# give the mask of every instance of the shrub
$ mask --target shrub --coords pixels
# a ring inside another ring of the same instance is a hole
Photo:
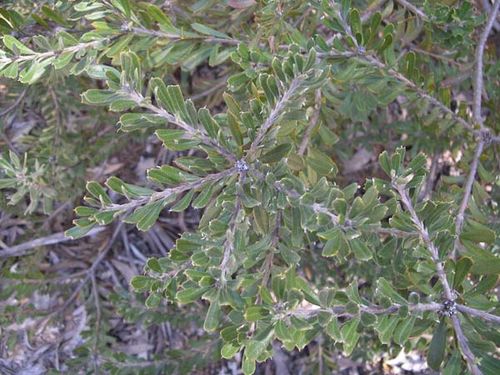
[[[145,306],[151,309],[164,309],[166,303],[180,305],[203,301],[203,329],[221,339],[220,357],[229,359],[241,352],[243,373],[254,374],[257,363],[272,358],[274,342],[291,351],[325,339],[330,350],[341,350],[345,355],[370,360],[375,355],[415,350],[426,353],[428,367],[448,373],[498,374],[498,303],[495,291],[500,268],[498,234],[498,164],[497,65],[487,59],[486,47],[500,1],[484,17],[464,0],[449,5],[426,2],[420,8],[405,1],[390,2],[310,1],[197,1],[164,11],[152,1],[59,2],[55,7],[46,4],[29,21],[22,4],[6,6],[0,14],[4,48],[0,52],[0,75],[41,90],[61,82],[54,91],[55,115],[64,118],[72,111],[87,112],[99,124],[119,116],[120,139],[111,147],[112,134],[102,138],[94,129],[72,129],[59,123],[47,139],[29,143],[22,158],[13,147],[0,161],[4,176],[0,181],[11,203],[27,213],[51,212],[51,203],[78,199],[84,172],[74,165],[94,166],[131,140],[153,134],[176,156],[173,162],[147,170],[148,183],[138,183],[113,176],[104,181],[87,181],[85,203],[75,209],[77,219],[65,235],[76,240],[117,221],[135,225],[141,231],[147,231],[163,216],[195,209],[203,213],[195,230],[182,233],[167,256],[147,259],[143,272],[129,282],[136,292],[146,294]],[[203,95],[216,98],[211,109],[190,98],[186,79],[205,66],[222,73],[225,89],[221,101],[217,97],[220,85],[214,80]],[[365,172],[353,164],[355,156],[378,153],[378,166],[373,162]],[[439,158],[448,153],[454,174],[438,176]],[[81,105],[63,95],[74,90],[84,90]],[[49,183],[58,169],[65,171]],[[52,164],[49,154],[57,155],[57,162]]]

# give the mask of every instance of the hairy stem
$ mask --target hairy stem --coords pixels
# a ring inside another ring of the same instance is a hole
[[[483,320],[500,325],[500,317],[487,312],[466,306],[465,305],[457,304],[456,306],[458,311],[462,312],[462,313],[466,314],[483,319]]]
[[[137,105],[154,113],[171,123],[186,131],[189,136],[196,139],[200,139],[202,142],[216,150],[228,160],[232,162],[236,162],[236,158],[231,152],[220,145],[214,139],[210,138],[199,125],[196,129],[192,124],[188,124],[184,121],[168,112],[164,109],[154,105],[141,94],[137,92],[128,89],[124,92],[129,95],[130,99],[134,101]]]
[[[480,139],[478,143],[475,150],[473,159],[471,164],[470,171],[465,184],[463,198],[461,203],[459,209],[456,219],[455,226],[455,237],[453,251],[451,256],[455,259],[459,251],[460,243],[460,235],[463,228],[465,214],[468,204],[472,190],[473,185],[477,171],[479,160],[484,148],[484,140]]]
[[[475,67],[474,82],[473,105],[473,117],[476,123],[480,124],[483,128],[483,123],[481,113],[482,100],[483,82],[483,61],[484,51],[487,41],[490,32],[496,19],[496,15],[500,7],[500,0],[496,0],[491,10],[485,27],[480,37],[476,51],[475,57],[476,69]]]
[[[321,90],[317,89],[315,93],[315,100],[314,111],[309,122],[309,123],[299,147],[298,155],[303,156],[307,147],[308,146],[313,129],[317,126],[319,120],[321,108],[321,103],[322,97]]]
[[[317,315],[322,312],[326,312],[336,316],[351,317],[354,315],[346,312],[346,308],[343,306],[336,306],[332,308],[322,308],[318,306],[312,306],[307,308],[298,308],[287,313],[287,315],[292,315],[307,318]],[[360,306],[360,311],[378,315],[383,315],[396,313],[403,305],[395,304],[387,308],[374,305],[372,306]],[[442,307],[442,305],[438,303],[433,302],[431,303],[426,303],[412,304],[408,305],[409,312],[439,311]]]
[[[425,21],[427,21],[429,18],[425,13],[414,5],[409,2],[405,0],[396,0],[396,2],[397,2],[402,5],[402,6],[418,16]]]
[[[399,185],[395,185],[396,190],[399,192],[403,204],[410,215],[414,224],[417,226],[421,238],[429,251],[436,268],[438,277],[444,289],[446,299],[451,301],[455,299],[454,293],[449,283],[442,263],[439,257],[439,252],[437,248],[430,238],[428,232],[423,223],[418,216],[412,203],[407,190],[404,186]],[[466,337],[463,332],[458,316],[454,314],[451,318],[457,339],[459,345],[463,356],[467,363],[469,368],[473,375],[479,375],[481,374],[474,355],[471,351]]]
[[[260,146],[265,136],[268,131],[275,123],[279,118],[284,111],[288,103],[295,93],[299,87],[302,80],[299,76],[291,81],[289,87],[283,94],[280,99],[276,104],[265,121],[260,128],[248,151],[248,155],[254,157],[258,147]]]
[[[129,211],[145,204],[167,198],[173,195],[179,194],[185,191],[196,189],[201,187],[208,182],[218,181],[235,173],[237,168],[233,167],[218,173],[210,174],[192,182],[184,183],[174,187],[165,189],[165,190],[153,193],[150,197],[146,197],[139,199],[133,200],[127,203],[121,204],[113,204],[109,205],[104,208],[105,211],[123,211],[121,212]]]

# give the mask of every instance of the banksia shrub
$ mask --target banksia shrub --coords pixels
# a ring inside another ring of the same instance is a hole
[[[263,361],[272,360],[276,347],[292,351],[320,345],[319,358],[308,371],[327,374],[336,369],[331,352],[368,362],[383,356],[395,357],[400,351],[424,353],[429,368],[448,374],[498,374],[498,300],[496,289],[500,269],[498,231],[498,91],[495,46],[487,39],[495,30],[499,1],[477,9],[473,2],[422,2],[278,1],[176,2],[102,1],[48,2],[30,17],[22,3],[1,8],[3,46],[0,52],[0,71],[14,99],[23,95],[39,107],[32,94],[50,86],[57,104],[55,130],[47,138],[18,144],[7,143],[0,163],[5,207],[19,208],[17,215],[51,215],[54,203],[81,201],[85,171],[132,142],[148,142],[154,136],[172,161],[148,168],[145,182],[111,176],[87,181],[83,202],[75,208],[74,225],[65,232],[69,239],[85,238],[108,226],[134,225],[140,233],[149,231],[162,218],[189,212],[200,213],[196,226],[180,234],[166,255],[148,258],[141,273],[130,279],[130,288],[144,298],[145,311],[197,310],[203,317],[199,324],[217,346],[215,358],[240,359],[243,373],[252,375]],[[75,130],[62,121],[75,112],[98,123],[115,122],[117,139],[84,126]],[[213,74],[204,92],[192,85],[202,69]],[[81,90],[81,104],[60,96],[69,90]],[[113,374],[125,370],[111,360],[107,367]],[[8,247],[0,252],[11,259],[20,255]],[[81,154],[67,155],[64,150],[85,150]],[[145,369],[163,371],[153,363]]]

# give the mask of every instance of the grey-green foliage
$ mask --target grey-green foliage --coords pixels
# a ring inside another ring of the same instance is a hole
[[[460,8],[440,7],[437,13],[424,21],[408,16],[404,7],[386,7],[362,20],[362,10],[351,7],[350,2],[317,1],[284,3],[272,1],[255,3],[248,8],[261,16],[263,25],[277,8],[293,19],[304,6],[308,11],[295,23],[280,20],[270,30],[287,29],[287,35],[271,46],[246,34],[238,41],[227,34],[195,22],[186,28],[177,26],[156,6],[122,0],[100,4],[80,3],[73,8],[87,19],[97,19],[96,29],[73,41],[64,33],[39,53],[10,36],[4,37],[2,75],[32,84],[51,69],[64,69],[70,74],[86,73],[105,82],[106,88],[83,92],[83,103],[120,112],[119,129],[133,136],[137,130],[153,131],[166,148],[181,154],[172,165],[162,165],[148,170],[149,187],[133,185],[116,177],[87,183],[86,205],[76,208],[77,219],[67,235],[78,239],[95,227],[121,220],[143,231],[150,229],[164,211],[181,212],[189,208],[204,210],[197,231],[182,234],[167,257],[147,261],[144,273],[130,282],[135,291],[148,292],[147,308],[163,307],[163,301],[181,305],[206,300],[205,331],[218,333],[222,341],[221,357],[230,358],[243,351],[243,372],[253,374],[257,363],[272,357],[272,343],[277,339],[287,350],[302,349],[319,336],[327,337],[347,355],[364,356],[357,346],[361,339],[371,353],[414,348],[428,353],[428,366],[446,373],[497,373],[498,303],[494,290],[500,269],[499,249],[494,219],[498,214],[498,180],[491,140],[499,126],[488,118],[482,132],[468,118],[463,104],[456,113],[449,109],[451,91],[437,82],[451,69],[405,49],[404,44],[418,43],[417,36],[423,34],[422,48],[433,42],[435,28],[441,30],[434,42],[454,45],[473,64],[472,26],[481,22]],[[187,71],[206,59],[216,65],[231,57],[233,71],[224,94],[225,110],[217,114],[186,99],[180,86],[166,84],[161,66],[177,59]],[[336,158],[349,158],[357,144],[368,145],[372,134],[390,150],[379,153],[380,173],[362,184],[341,184]],[[449,177],[423,201],[420,194],[428,188],[428,154],[446,150],[463,152],[460,178]],[[166,37],[173,41],[166,49],[147,54],[127,44],[136,37],[146,37],[151,46]],[[391,122],[385,108],[398,102],[409,115]],[[8,159],[2,159],[8,174],[2,187],[28,189],[11,175]],[[478,176],[469,193],[465,188],[469,164],[478,163]],[[458,17],[467,28],[442,30],[447,17]],[[456,218],[465,195],[467,208],[463,225]],[[473,154],[478,142],[486,145],[480,161]],[[112,64],[92,65],[104,55],[112,58]]]

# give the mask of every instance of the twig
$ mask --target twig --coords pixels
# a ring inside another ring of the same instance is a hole
[[[389,75],[405,84],[409,88],[416,92],[420,96],[435,106],[439,108],[444,112],[452,117],[452,118],[466,129],[470,131],[476,135],[480,135],[478,131],[474,129],[473,125],[472,125],[465,120],[454,112],[447,106],[424,90],[419,87],[412,81],[407,78],[402,74],[391,68],[386,65],[377,58],[373,56],[369,55],[359,55],[360,61],[364,61],[370,63],[370,65],[377,67],[386,71]]]
[[[98,375],[100,371],[98,357],[98,350],[100,333],[101,319],[101,310],[98,291],[97,284],[94,271],[91,274],[91,280],[96,310],[95,334],[95,339],[93,347],[93,352],[94,374]]]
[[[476,363],[476,359],[474,355],[470,349],[467,339],[464,334],[461,325],[458,315],[452,315],[451,318],[452,323],[460,349],[468,365],[469,369],[473,375],[482,375],[481,371]]]
[[[75,45],[63,48],[58,50],[39,53],[40,52],[35,52],[32,54],[20,55],[13,58],[7,57],[0,58],[0,64],[4,63],[9,64],[13,62],[22,62],[34,60],[39,60],[57,56],[63,53],[77,53],[83,50],[87,49],[96,48],[101,44],[107,42],[111,42],[123,34],[119,34],[112,37],[94,41],[83,43],[79,43]]]
[[[142,94],[132,90],[128,87],[124,87],[122,92],[130,96],[128,97],[135,102],[139,106],[157,114],[159,116],[165,119],[170,123],[177,125],[180,128],[186,131],[191,137],[200,139],[207,145],[211,146],[227,159],[232,162],[236,162],[236,158],[231,152],[220,145],[214,140],[208,136],[204,130],[199,125],[197,129],[192,124],[188,124],[176,116],[171,114],[163,108],[158,107],[150,103]]]
[[[464,187],[464,192],[462,201],[458,211],[455,223],[455,237],[453,249],[452,254],[452,258],[456,257],[458,250],[460,246],[460,236],[463,226],[464,222],[465,212],[467,208],[476,174],[480,157],[483,151],[485,143],[483,139],[480,139],[476,147],[469,174],[467,178],[466,183]]]
[[[484,10],[486,13],[490,13],[491,11],[491,5],[489,1],[490,0],[482,0],[481,2]],[[500,31],[500,22],[496,21],[495,20],[493,27],[496,31]]]
[[[385,0],[376,0],[371,3],[363,13],[361,16],[361,20],[363,23],[367,21],[372,15],[380,9],[385,2]]]
[[[420,234],[422,240],[426,246],[436,267],[438,277],[444,289],[446,299],[450,301],[455,300],[455,296],[449,283],[442,263],[439,257],[439,253],[437,248],[430,238],[427,230],[417,214],[409,196],[407,189],[403,186],[395,184],[395,188],[399,192],[403,204],[410,215],[414,224],[416,225]],[[468,344],[467,339],[463,333],[461,325],[458,316],[454,314],[449,318],[451,318],[459,346],[472,374],[474,375],[478,375],[482,374],[478,366],[477,367],[475,356],[471,351]]]
[[[409,2],[405,0],[395,0],[404,7],[417,15],[425,21],[429,21],[429,17],[421,10]]]
[[[234,249],[234,238],[236,227],[236,220],[238,216],[241,206],[241,199],[239,194],[237,194],[234,210],[232,215],[230,221],[228,228],[226,231],[226,238],[224,242],[223,251],[223,257],[220,266],[221,273],[220,278],[220,285],[226,285],[229,269],[229,262]]]
[[[348,220],[347,219],[344,225],[340,225],[338,216],[331,212],[329,208],[320,203],[316,203],[308,205],[316,214],[320,213],[328,216],[331,220],[332,224],[346,230],[351,229],[357,230],[368,233],[375,233],[383,235],[389,235],[396,237],[404,238],[418,236],[418,234],[413,232],[407,232],[392,228],[385,228],[374,225],[363,225],[362,227],[358,227]],[[273,186],[276,190],[285,194],[290,198],[298,199],[302,195],[295,190],[286,188],[280,181],[276,181]],[[254,169],[251,172],[260,180],[264,180],[265,178],[264,174]]]
[[[455,300],[454,295],[448,281],[441,261],[439,257],[439,252],[437,248],[430,238],[428,232],[423,223],[418,216],[408,194],[407,189],[403,186],[395,184],[394,186],[400,195],[403,204],[410,215],[413,222],[416,226],[422,240],[426,246],[436,267],[437,273],[443,287],[445,293],[445,297],[449,300]]]
[[[60,232],[55,234],[40,238],[17,245],[0,250],[0,258],[15,256],[21,256],[26,254],[30,250],[36,247],[45,246],[59,243],[64,242],[71,241],[72,239],[64,235],[64,232]],[[105,227],[96,227],[89,231],[84,237],[91,236],[101,232],[105,230]]]
[[[293,79],[290,83],[289,88],[285,91],[280,99],[276,104],[265,121],[260,128],[248,151],[248,155],[254,158],[257,148],[259,147],[267,132],[271,127],[278,119],[285,109],[288,102],[295,93],[300,85],[302,79],[299,75],[299,77]]]
[[[432,192],[436,179],[438,163],[439,163],[439,159],[441,155],[439,152],[435,152],[432,158],[429,174],[425,183],[424,188],[420,193],[419,196],[419,201],[429,199],[430,196]]]
[[[465,305],[457,304],[456,306],[457,310],[465,314],[471,315],[496,324],[500,324],[500,317],[481,310],[480,310],[466,306]]]
[[[464,65],[451,58],[423,49],[420,48],[412,44],[412,45],[409,46],[409,50],[412,51],[419,53],[425,54],[436,59],[445,61],[451,64],[452,65],[454,65],[463,69]],[[469,76],[471,75],[467,74],[467,78],[471,77]]]
[[[235,173],[237,170],[234,166],[228,169],[218,173],[210,174],[192,182],[187,182],[174,187],[165,189],[165,190],[154,193],[149,197],[133,200],[127,203],[121,204],[111,204],[104,207],[103,211],[127,211],[143,205],[152,202],[167,198],[173,195],[182,193],[184,191],[196,189],[209,182],[219,181],[220,180]]]
[[[24,98],[28,90],[26,87],[18,96],[14,102],[8,107],[1,111],[0,112],[0,118],[6,115],[11,111],[17,108],[21,102]]]
[[[236,198],[234,210],[231,216],[228,228],[226,231],[226,236],[223,247],[223,257],[220,266],[221,273],[219,282],[222,286],[226,284],[229,270],[229,262],[234,249],[234,239],[236,227],[238,217],[241,207],[243,188],[248,170],[248,167],[246,163],[242,162],[242,166],[236,167],[239,174],[239,183],[236,184]]]
[[[151,36],[158,38],[164,38],[175,41],[194,40],[198,40],[201,42],[233,45],[237,45],[242,42],[236,39],[230,38],[224,38],[208,36],[200,35],[192,36],[188,36],[179,34],[169,33],[157,30],[151,30],[141,27],[135,27],[128,29],[133,33],[138,35],[142,35]]]
[[[281,225],[281,213],[279,210],[276,214],[275,226],[272,235],[272,239],[269,253],[266,257],[264,262],[262,266],[263,277],[262,278],[262,286],[266,287],[270,276],[273,263],[275,247],[276,247],[280,238],[279,232]],[[261,296],[259,294],[257,301],[259,305]]]
[[[483,127],[483,123],[481,113],[481,105],[483,86],[483,58],[485,46],[493,25],[496,19],[496,15],[500,7],[500,0],[496,0],[490,12],[488,20],[480,38],[476,51],[475,59],[476,65],[474,80],[473,112],[474,121]]]
[[[322,312],[331,313],[332,315],[344,317],[352,317],[354,314],[347,313],[345,306],[337,306],[330,308],[321,308],[321,307],[312,305],[310,308],[298,308],[294,310],[286,312],[286,315],[291,316],[297,316],[307,318],[317,315]],[[370,306],[360,306],[360,311],[376,315],[383,315],[396,313],[403,305],[395,304],[387,308],[374,305]],[[411,304],[407,305],[409,312],[441,311],[442,305],[438,303],[433,302],[427,303]]]
[[[322,96],[321,89],[317,89],[315,93],[315,100],[314,111],[312,115],[308,126],[306,130],[298,150],[298,155],[303,156],[306,149],[308,145],[310,138],[312,132],[318,123],[320,115],[321,109],[321,104]]]

